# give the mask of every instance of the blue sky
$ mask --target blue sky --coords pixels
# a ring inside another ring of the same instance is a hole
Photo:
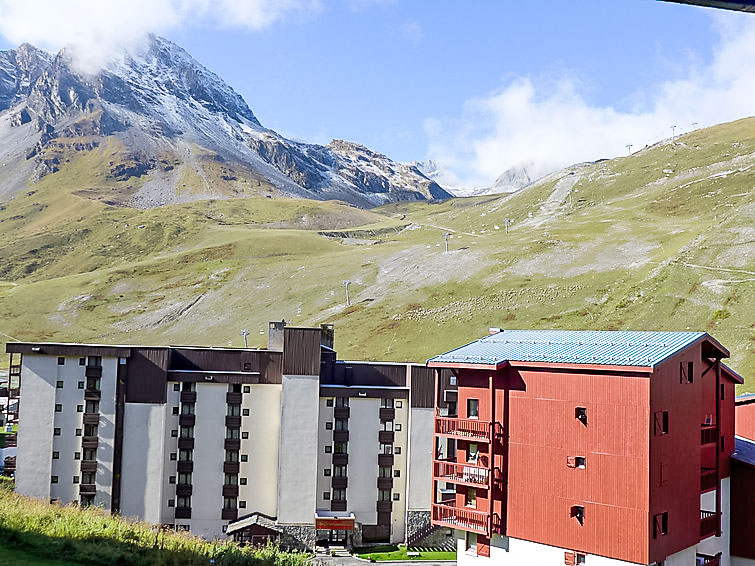
[[[532,162],[535,169],[545,171],[572,159],[604,157],[592,154],[605,146],[613,154],[623,151],[624,141],[639,147],[671,133],[669,126],[678,121],[682,129],[755,113],[739,97],[729,110],[715,110],[717,93],[744,86],[735,69],[723,81],[719,76],[722,51],[753,47],[754,16],[649,0],[503,1],[355,0],[259,0],[247,0],[260,10],[251,15],[240,0],[220,0],[225,17],[203,0],[184,0],[185,10],[178,12],[158,0],[143,4],[150,15],[130,22],[127,4],[138,5],[139,1],[112,3],[113,16],[93,14],[88,25],[106,32],[119,17],[132,32],[154,31],[173,40],[240,92],[263,124],[287,136],[324,144],[334,137],[357,141],[404,162],[433,156],[451,167],[453,180],[462,184],[484,183],[509,166]],[[11,18],[16,15],[27,17],[17,0],[0,0],[0,20],[5,14],[7,24],[0,24],[0,48],[14,47],[21,37],[51,49],[87,34],[72,23],[69,35],[60,17],[51,20],[48,35],[43,21],[27,32]],[[560,150],[583,124],[595,129],[574,143],[581,149],[558,158]],[[717,81],[712,99],[698,117],[694,97]],[[552,146],[522,151],[552,136],[549,127],[563,116],[570,117],[554,128]],[[600,144],[600,138],[618,130],[615,139]],[[684,113],[675,111],[680,96]],[[752,71],[748,64],[740,74]]]

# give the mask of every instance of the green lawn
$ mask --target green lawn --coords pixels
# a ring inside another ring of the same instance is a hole
[[[15,548],[7,548],[0,544],[0,566],[81,566],[80,562],[65,561],[42,558],[33,553]]]
[[[456,552],[450,551],[421,551],[419,556],[407,556],[407,547],[404,545],[394,546],[396,545],[386,545],[379,547],[373,547],[374,552],[359,553],[358,556],[363,559],[379,561],[394,561],[407,560],[426,561],[449,560],[456,560]],[[369,550],[368,548],[356,549],[359,550]]]

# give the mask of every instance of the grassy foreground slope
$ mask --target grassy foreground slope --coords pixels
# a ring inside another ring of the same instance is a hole
[[[0,339],[96,341],[138,343],[240,344],[239,330],[246,327],[261,346],[267,321],[283,318],[296,324],[336,322],[336,347],[342,357],[418,361],[486,334],[488,327],[527,328],[708,330],[732,351],[731,366],[753,382],[741,389],[755,391],[755,200],[755,119],[747,119],[691,133],[621,158],[565,169],[514,195],[456,199],[442,203],[398,203],[367,212],[335,203],[263,199],[212,200],[145,211],[107,205],[88,199],[68,180],[49,175],[36,193],[6,203],[0,213]],[[351,280],[351,306],[346,307],[343,280]],[[451,233],[446,254],[443,234]],[[512,220],[508,234],[503,220]]]

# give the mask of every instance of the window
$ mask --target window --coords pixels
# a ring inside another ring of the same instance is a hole
[[[101,366],[101,356],[89,356],[87,361],[87,365],[90,367],[97,367]]]
[[[399,501],[400,499],[400,494],[398,493],[394,493],[393,496],[393,500],[395,501]]]
[[[575,505],[571,507],[570,516],[578,521],[580,525],[584,525],[584,507],[582,506]]]
[[[225,438],[230,439],[239,439],[240,437],[240,429],[236,428],[227,428]]]
[[[653,523],[653,534],[654,538],[667,535],[668,531],[668,512],[663,512],[654,516]]]
[[[227,450],[225,454],[225,461],[228,462],[238,462],[239,460],[239,455],[238,451],[235,451]]]
[[[86,484],[94,484],[96,483],[95,472],[84,472],[82,475],[81,483]]]
[[[247,478],[243,477],[239,479],[240,485],[247,485]]]
[[[75,428],[75,435],[80,437],[81,435],[82,437],[82,430],[81,428],[77,428],[76,430]]]
[[[172,508],[175,507],[175,500],[173,499],[169,499],[168,502],[168,507]]]
[[[575,457],[575,467],[579,469],[585,469],[586,467],[586,458],[584,457],[579,456]]]
[[[725,399],[725,386],[726,385],[722,384],[720,386],[720,399],[723,400]]]
[[[385,431],[393,431],[393,425],[394,425],[393,421],[385,421],[381,424],[383,425],[382,430]]]
[[[721,452],[725,452],[725,437],[723,436],[721,436],[720,443],[720,448]]]
[[[476,495],[477,490],[475,488],[467,487],[465,495],[465,506],[471,508],[476,508]]]
[[[333,476],[336,477],[347,477],[347,466],[343,465],[338,465],[333,467]]]
[[[328,469],[324,469],[324,476],[326,477],[330,477],[331,475],[331,470],[329,467]]]
[[[179,496],[176,502],[178,507],[183,508],[190,508],[191,506],[191,497],[189,496]]]
[[[59,428],[54,428],[53,434],[55,435],[53,436],[60,436],[61,434],[61,429]]]
[[[178,406],[174,406],[173,408],[172,406],[172,414],[174,415],[178,415],[179,413],[179,408]]]
[[[333,446],[335,455],[336,454],[346,454],[347,452],[347,443],[345,442],[335,442]]]
[[[251,387],[249,385],[245,385],[244,387],[243,385],[243,393],[250,393],[251,391]]]
[[[243,370],[246,371],[251,371],[252,369],[251,363],[249,362],[244,362],[243,365]]]
[[[55,412],[62,412],[62,404],[55,404]]]
[[[241,434],[241,438],[244,439],[248,439],[249,437],[249,433],[247,432],[242,432]]]
[[[242,392],[242,388],[241,384],[234,384],[230,385],[230,392],[236,393],[240,393]]]
[[[393,445],[389,444],[381,444],[381,449],[380,453],[385,454],[393,454]]]
[[[82,508],[86,508],[91,507],[94,503],[94,496],[92,495],[83,495],[82,497],[81,495],[80,506]]]
[[[238,483],[238,475],[236,474],[225,474],[224,477],[224,485],[237,485]]]
[[[181,406],[181,414],[186,415],[194,415],[195,413],[195,404],[193,403],[183,403]]]
[[[97,449],[95,448],[85,448],[83,451],[83,460],[86,461],[95,461],[96,459],[96,455]]]
[[[248,409],[243,409],[242,412],[242,416],[249,416],[250,414],[250,410]]]
[[[176,438],[178,437],[178,430],[176,429],[172,429],[171,432],[171,437]]]
[[[685,383],[689,384],[693,383],[694,367],[694,363],[690,361],[688,362],[680,362],[680,383]]]
[[[98,434],[98,425],[92,425],[88,424],[84,426],[84,436],[97,436]]]
[[[246,501],[242,500],[240,500],[239,503],[239,508],[246,508]]]
[[[457,385],[457,377],[453,375],[449,377],[449,385],[453,386]]]
[[[126,365],[127,363],[127,358],[125,357],[119,357],[119,365]]]
[[[63,357],[58,357],[57,360],[57,365],[59,365],[61,366],[65,364],[65,358]]]
[[[79,476],[73,476],[72,481],[73,484],[78,484],[79,482]]]
[[[85,411],[87,413],[98,413],[99,411],[99,403],[98,401],[94,401],[88,400],[87,402],[86,400]]]
[[[333,423],[330,421],[329,421],[325,423],[325,429],[328,430],[332,430],[333,428]]]
[[[188,485],[192,483],[192,474],[190,473],[179,473],[177,481],[179,485]]]
[[[53,484],[57,484],[58,482],[58,476],[53,475],[52,477],[51,475],[51,483]]]
[[[576,553],[575,558],[575,564],[578,565],[585,564],[586,562],[586,554]]]
[[[244,454],[243,453],[240,457],[240,461],[243,462],[247,462],[248,460],[248,455]]]
[[[193,438],[194,436],[194,427],[192,426],[181,426],[180,429],[180,437],[183,438]]]
[[[236,404],[232,404],[234,405],[228,405],[227,410],[227,416],[241,416],[241,406]]]
[[[53,451],[52,454],[52,459],[54,460],[59,459],[59,452],[57,451]]]
[[[79,360],[79,365],[81,366],[85,366],[86,364],[86,358],[82,357],[80,357]]]
[[[332,407],[333,405],[333,398],[327,398],[326,401],[326,407]]]
[[[388,478],[392,477],[392,468],[390,467],[381,466],[379,469],[379,477],[382,478]]]
[[[323,492],[323,499],[326,501],[330,500],[330,492]]]
[[[175,461],[177,458],[177,454],[175,452],[171,452],[169,457],[171,461]]]
[[[401,450],[402,450],[400,446],[396,446],[395,448],[394,446],[394,454],[399,455],[401,454]]]
[[[56,388],[61,389],[64,387],[64,381],[60,380],[59,380],[57,381],[56,382]]]
[[[169,476],[169,484],[176,484],[176,476]]]
[[[79,413],[82,413],[84,409],[84,406],[82,405],[77,405],[76,411]]]
[[[467,419],[479,419],[479,399],[471,399],[467,399]]]
[[[381,408],[394,408],[394,399],[392,398],[385,398],[381,399]]]
[[[179,451],[179,458],[177,458],[181,461],[192,461],[193,459],[193,450],[191,450],[183,449]]]
[[[395,403],[395,408],[402,408],[402,401],[400,400],[396,400]]]
[[[391,499],[391,490],[381,489],[380,488],[378,495],[378,500],[381,501],[390,501]]]
[[[399,469],[395,469],[393,474],[395,478],[401,477],[400,476],[400,471]]]
[[[189,392],[195,392],[196,390],[196,384],[193,382],[183,382],[182,387],[182,391]]]
[[[100,378],[94,377],[88,377],[86,380],[86,388],[90,390],[94,390],[99,391],[100,389],[100,382],[101,382]]]
[[[77,388],[80,389],[84,389],[84,381],[78,381],[77,384]]]
[[[398,423],[396,424],[395,425],[394,430],[397,431],[397,432],[402,430],[402,425]]]
[[[478,445],[477,443],[469,443],[468,447],[467,456],[467,462],[477,462],[479,454]]]
[[[346,490],[344,489],[334,489],[332,492],[332,499],[335,501],[345,501],[346,499]]]
[[[655,413],[654,425],[654,429],[655,435],[665,435],[669,433],[669,411],[659,411]]]
[[[81,452],[74,452],[74,460],[80,460],[81,458]]]
[[[587,412],[587,407],[575,407],[575,418],[581,422],[586,427],[588,423]]]
[[[332,446],[328,445],[324,447],[324,449],[325,453],[329,453],[328,454],[332,452]]]
[[[174,383],[173,386],[173,390],[176,391],[180,391],[180,384],[178,383]]]
[[[232,497],[224,497],[224,501],[223,508],[226,509],[236,509],[237,507],[237,499]]]
[[[335,430],[338,431],[348,431],[348,420],[342,419],[337,419],[335,422]]]
[[[349,398],[347,397],[336,397],[335,399],[336,403],[336,407],[348,407],[349,405]]]

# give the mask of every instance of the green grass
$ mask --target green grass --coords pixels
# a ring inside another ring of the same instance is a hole
[[[306,566],[310,559],[308,555],[296,552],[284,552],[273,546],[258,548],[247,547],[242,548],[229,541],[211,543],[185,533],[167,531],[159,534],[151,525],[115,517],[99,509],[82,509],[72,506],[59,506],[16,495],[3,484],[0,488],[0,539],[3,552],[12,557],[14,552],[44,560],[56,560],[63,556],[73,564],[81,563],[102,566],[173,566],[206,565],[212,557],[218,566]]]
[[[407,556],[407,547],[404,545],[386,545],[382,547],[367,548],[356,549],[358,557],[368,560],[383,561],[401,561],[405,560],[420,561],[456,560],[456,552],[452,551],[420,551],[420,556]]]
[[[82,563],[63,559],[61,560],[43,558],[31,552],[22,549],[6,547],[4,543],[0,541],[0,566],[81,566]]]

